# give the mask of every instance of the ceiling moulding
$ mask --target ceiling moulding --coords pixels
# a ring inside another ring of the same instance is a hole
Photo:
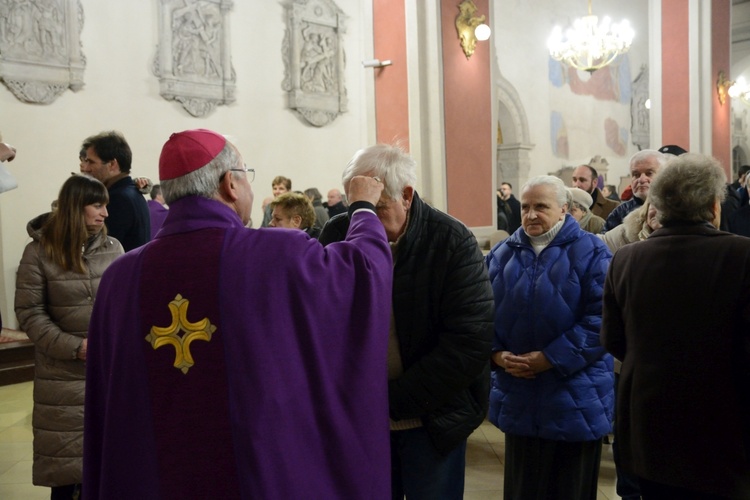
[[[218,106],[235,102],[236,75],[231,63],[229,13],[233,5],[232,0],[159,0],[159,42],[153,65],[153,73],[160,81],[160,95],[166,99],[179,102],[187,112],[196,117],[206,116]]]
[[[36,2],[0,0],[0,79],[20,101],[38,104],[50,104],[68,88],[77,91],[83,88],[83,73],[86,61],[82,52],[80,36],[83,23],[83,11],[79,0],[48,0]]]
[[[313,126],[322,127],[334,121],[338,115],[347,111],[347,93],[344,80],[345,56],[343,48],[344,14],[331,0],[295,0],[285,6],[287,13],[287,25],[282,48],[285,67],[285,77],[281,88],[288,92],[288,106]]]

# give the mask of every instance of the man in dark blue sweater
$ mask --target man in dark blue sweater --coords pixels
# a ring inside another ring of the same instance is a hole
[[[142,245],[150,240],[150,217],[147,203],[130,176],[132,157],[131,149],[121,133],[114,131],[106,131],[90,137],[84,140],[82,147],[86,152],[86,157],[81,163],[81,172],[92,176],[104,183],[108,190],[110,199],[108,206],[109,216],[106,221],[108,234],[120,241],[126,252]]]

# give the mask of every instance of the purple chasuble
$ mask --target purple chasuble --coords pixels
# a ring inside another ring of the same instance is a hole
[[[390,467],[386,359],[392,278],[391,255],[382,225],[371,211],[355,213],[346,241],[325,248],[302,232],[275,228],[246,230],[233,210],[218,202],[190,196],[174,203],[156,240],[119,258],[104,274],[94,308],[89,333],[84,440],[84,491],[87,499],[248,498],[390,499]]]

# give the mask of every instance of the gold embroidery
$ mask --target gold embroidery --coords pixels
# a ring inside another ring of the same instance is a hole
[[[144,338],[152,345],[154,350],[165,345],[174,345],[176,352],[174,367],[179,369],[185,374],[195,364],[190,350],[190,343],[196,340],[210,341],[216,327],[206,318],[194,323],[187,321],[187,309],[190,303],[179,294],[168,305],[172,315],[172,323],[167,327],[152,327],[149,334]],[[185,335],[178,336],[181,331]]]

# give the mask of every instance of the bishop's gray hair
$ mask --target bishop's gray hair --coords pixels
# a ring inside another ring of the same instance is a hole
[[[166,203],[170,204],[186,196],[195,195],[210,199],[214,199],[218,192],[221,176],[231,169],[240,167],[240,156],[235,148],[228,141],[220,153],[206,165],[192,172],[173,179],[161,181],[162,191]]]

